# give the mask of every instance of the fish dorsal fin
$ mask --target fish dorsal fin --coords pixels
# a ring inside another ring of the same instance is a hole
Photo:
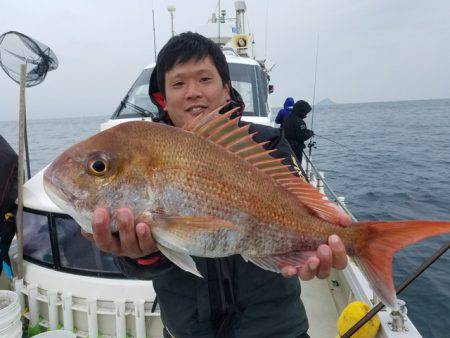
[[[301,177],[297,176],[291,166],[282,164],[283,159],[270,156],[270,154],[277,150],[266,150],[263,146],[270,142],[257,143],[253,138],[256,133],[249,134],[249,124],[243,126],[239,126],[240,117],[231,119],[229,118],[240,108],[235,108],[223,114],[218,113],[224,107],[220,107],[213,111],[200,115],[184,126],[183,129],[191,132],[209,141],[219,145],[250,163],[255,167],[273,178],[280,186],[289,191],[305,206],[313,213],[324,220],[331,222],[337,225],[346,226],[351,223],[349,216],[340,208],[330,201],[326,200],[325,196],[307,182]]]

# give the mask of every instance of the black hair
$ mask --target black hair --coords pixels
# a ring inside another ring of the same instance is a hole
[[[175,65],[184,63],[192,59],[199,61],[209,56],[212,60],[222,80],[222,84],[225,85],[230,82],[230,78],[228,66],[226,59],[219,46],[218,46],[211,40],[197,33],[189,32],[185,32],[171,38],[165,45],[158,54],[156,65],[157,74],[157,81],[159,89],[165,98],[165,74],[172,69]]]

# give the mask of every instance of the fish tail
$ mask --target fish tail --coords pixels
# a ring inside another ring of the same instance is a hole
[[[368,279],[372,287],[377,293],[383,303],[393,308],[397,307],[395,288],[392,273],[392,263],[394,254],[399,250],[404,247],[426,238],[446,233],[450,233],[450,222],[438,221],[416,220],[410,220],[408,221],[389,221],[367,222],[358,222],[354,224],[357,228],[356,231],[359,239],[355,241],[353,248],[354,257]]]

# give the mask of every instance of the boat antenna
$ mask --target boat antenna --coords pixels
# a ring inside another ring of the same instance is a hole
[[[267,53],[268,35],[268,20],[269,4],[269,0],[266,0],[266,8],[265,25],[265,46],[264,59],[267,59]]]
[[[171,32],[173,38],[175,34],[174,29],[174,12],[176,11],[176,7],[173,5],[169,5],[167,8],[168,12],[169,11],[171,18]]]
[[[313,94],[312,111],[311,118],[311,125],[310,129],[313,130],[314,119],[315,105],[315,97],[317,78],[318,62],[319,42],[319,35],[318,33],[317,38],[316,50],[315,67],[314,77]],[[309,152],[309,156],[307,157],[311,158],[312,149],[316,143],[312,140],[314,139],[314,135],[313,135],[310,140],[309,145],[308,143]]]
[[[221,38],[220,34],[221,34],[220,28],[221,20],[221,4],[220,0],[218,0],[218,44],[220,47],[221,43]]]
[[[153,34],[153,38],[154,54],[155,64],[156,62],[157,57],[156,40],[155,24],[154,7],[154,1],[152,0],[152,18]]]
[[[315,105],[315,98],[317,79],[318,61],[319,43],[319,33],[317,36],[316,52],[315,65],[314,81],[313,90],[313,99],[312,112],[311,127],[311,131],[313,128],[314,119]]]
[[[396,289],[397,294],[399,294],[407,287],[418,277],[432,264],[450,248],[450,241],[439,248],[426,262],[425,262],[410,276]],[[345,333],[340,338],[349,338],[380,311],[384,306],[384,304],[380,302],[374,307],[360,320],[351,328]]]

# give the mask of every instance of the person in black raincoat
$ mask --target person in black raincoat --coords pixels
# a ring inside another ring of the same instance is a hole
[[[313,131],[308,129],[304,120],[307,116],[307,114],[311,111],[311,107],[307,101],[300,100],[295,103],[293,107],[292,112],[282,125],[283,134],[291,146],[298,160],[298,163],[301,164],[303,151],[305,147],[304,143],[314,135]]]
[[[10,262],[8,254],[9,248],[16,231],[14,217],[15,202],[17,197],[17,182],[18,156],[4,138],[0,134],[0,274],[3,268],[3,263],[10,265]]]
[[[293,268],[283,275],[264,270],[244,260],[240,255],[214,259],[197,257],[193,258],[198,269],[204,278],[197,277],[179,268],[159,252],[151,235],[151,224],[135,223],[132,210],[124,207],[116,211],[119,224],[119,236],[113,235],[109,229],[109,211],[99,208],[94,211],[92,226],[94,234],[82,233],[85,237],[93,241],[101,250],[115,254],[117,263],[124,275],[133,278],[152,280],[160,307],[165,337],[205,337],[266,337],[307,338],[308,322],[303,304],[300,299],[300,285],[298,277],[307,280],[316,277],[324,278],[329,275],[331,265],[344,269],[346,262],[345,248],[337,236],[317,250],[317,256],[303,268]],[[199,114],[208,112],[226,103],[226,112],[232,107],[243,107],[243,103],[238,93],[231,87],[228,68],[225,57],[219,47],[210,40],[196,33],[187,32],[171,38],[159,53],[156,66],[151,76],[149,91],[150,97],[159,109],[161,121],[179,128]],[[285,158],[285,164],[290,164],[290,147],[275,128],[251,124],[250,131],[258,131],[255,141],[269,140],[268,148],[277,148],[275,156]]]

